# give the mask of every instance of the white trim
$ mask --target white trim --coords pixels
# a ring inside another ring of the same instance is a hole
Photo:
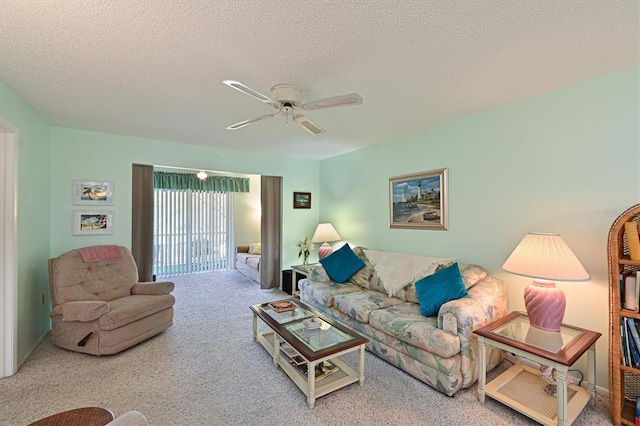
[[[18,130],[0,117],[0,163],[4,172],[0,174],[0,196],[3,200],[4,207],[0,212],[0,294],[3,298],[0,302],[0,378],[16,374],[18,365],[17,358],[17,257],[17,200]]]

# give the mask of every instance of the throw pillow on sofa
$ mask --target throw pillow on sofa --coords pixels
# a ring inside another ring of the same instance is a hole
[[[347,243],[343,247],[324,258],[319,261],[331,279],[337,283],[343,283],[366,265],[364,263],[352,250]]]
[[[261,255],[261,243],[253,243],[249,245],[248,253],[250,254],[257,255]]]
[[[313,281],[320,282],[325,282],[330,281],[330,278],[324,268],[320,265],[315,265],[310,269],[309,274],[309,279]]]
[[[466,289],[457,263],[455,263],[450,266],[443,269],[418,281],[415,285],[416,293],[420,306],[421,314],[427,317],[437,316],[440,308],[446,302],[464,297],[468,294]]]

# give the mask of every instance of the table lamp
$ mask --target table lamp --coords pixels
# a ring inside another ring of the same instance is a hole
[[[328,242],[335,241],[339,241],[341,238],[331,223],[322,223],[318,225],[316,230],[312,238],[312,242],[317,243],[323,243],[318,250],[319,259],[322,259],[331,254],[333,250],[332,249]]]
[[[505,271],[520,275],[534,278],[533,282],[527,286],[524,293],[525,305],[530,324],[535,327],[550,331],[559,331],[565,311],[566,303],[564,292],[555,285],[555,280],[564,281],[584,281],[589,280],[590,276],[572,251],[560,235],[549,233],[528,233],[513,251],[502,267]]]

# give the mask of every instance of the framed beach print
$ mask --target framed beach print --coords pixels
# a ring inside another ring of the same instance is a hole
[[[311,209],[311,193],[305,192],[294,192],[293,199],[293,209]]]
[[[114,214],[112,211],[73,211],[73,235],[104,235],[113,234]]]
[[[389,204],[390,228],[427,229],[447,230],[447,168],[425,172],[389,178]]]
[[[114,190],[114,186],[113,182],[105,181],[96,181],[74,180],[73,183],[73,205],[113,205]]]

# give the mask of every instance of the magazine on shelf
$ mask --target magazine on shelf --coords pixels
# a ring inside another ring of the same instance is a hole
[[[303,357],[288,344],[284,341],[280,346],[283,353],[289,358],[289,362],[296,366],[302,364],[306,362]]]
[[[317,364],[315,368],[315,379],[316,381],[324,378],[334,373],[340,369],[335,365],[329,361],[324,361]],[[306,363],[297,365],[291,360],[289,361],[306,377],[308,377],[307,366],[309,365]]]

